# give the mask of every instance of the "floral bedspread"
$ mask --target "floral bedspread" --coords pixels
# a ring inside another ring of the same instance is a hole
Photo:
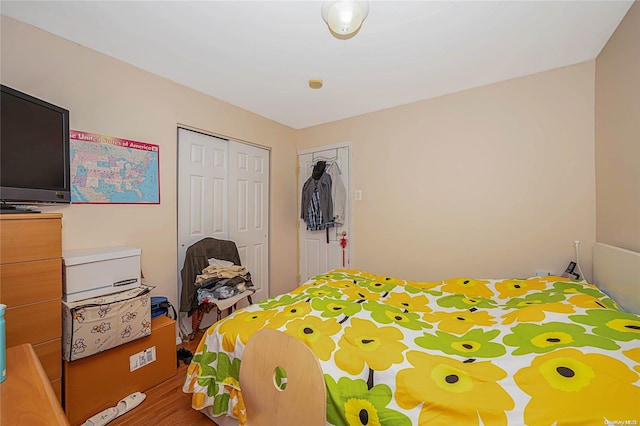
[[[243,348],[253,333],[266,326],[283,331],[307,343],[321,362],[327,387],[327,424],[340,425],[564,425],[640,424],[640,316],[619,310],[615,302],[591,284],[553,276],[524,279],[487,280],[458,278],[435,282],[414,282],[352,270],[336,270],[315,277],[294,291],[244,308],[213,325],[202,338],[187,374],[182,390],[192,393],[192,408],[199,410],[211,406],[214,416],[227,414],[245,423],[246,415],[238,381]]]

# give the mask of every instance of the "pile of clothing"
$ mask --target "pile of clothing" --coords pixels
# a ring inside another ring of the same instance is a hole
[[[344,219],[346,200],[346,190],[340,176],[341,173],[336,163],[332,163],[328,165],[326,161],[317,161],[314,165],[312,174],[305,182],[302,189],[301,200],[301,213],[300,218],[306,221],[307,230],[312,231],[317,231],[344,225]]]
[[[213,258],[209,260],[209,265],[203,269],[201,274],[197,275],[195,285],[197,288],[197,294],[198,304],[208,303],[210,299],[222,300],[227,299],[243,292],[249,287],[254,287],[251,278],[251,274],[243,267],[232,262]]]

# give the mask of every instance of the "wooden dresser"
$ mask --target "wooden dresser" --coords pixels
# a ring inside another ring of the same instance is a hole
[[[0,302],[8,306],[5,311],[6,331],[6,348],[28,343],[32,345],[59,401],[61,400],[61,387],[62,368],[61,345],[62,326],[61,313],[62,281],[62,214],[0,214]]]

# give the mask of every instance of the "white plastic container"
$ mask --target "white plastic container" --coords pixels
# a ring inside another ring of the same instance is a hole
[[[64,266],[63,271],[63,300],[67,302],[73,302],[84,299],[97,297],[138,287],[141,286],[140,249],[129,247],[108,247],[91,249],[63,251]]]

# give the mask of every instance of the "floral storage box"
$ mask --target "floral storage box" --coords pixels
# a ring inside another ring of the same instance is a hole
[[[96,354],[151,334],[151,321],[150,296],[151,286],[142,285],[133,289],[98,297],[72,302],[62,302],[63,306],[63,358],[70,362]]]

